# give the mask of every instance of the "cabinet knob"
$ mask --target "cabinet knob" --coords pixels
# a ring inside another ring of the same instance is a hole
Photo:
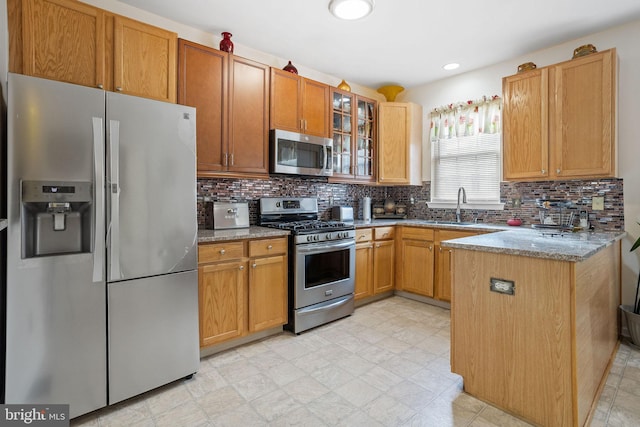
[[[376,244],[375,246],[376,248],[380,248],[382,246],[380,244]]]
[[[242,265],[240,265],[239,268],[239,270],[244,270],[244,266]]]
[[[224,255],[226,253],[225,249],[222,249],[218,252],[222,255]]]
[[[100,89],[103,89],[103,84],[99,84],[96,86]]]
[[[442,253],[442,247],[439,247],[439,252]]]
[[[428,250],[429,248],[429,251],[431,251],[433,250],[433,246],[429,246]]]
[[[255,264],[254,262],[252,265],[252,268],[256,268],[257,266],[256,262]]]
[[[544,175],[546,172],[545,168],[544,170],[543,168],[541,171],[541,175],[542,173]]]
[[[561,169],[556,169],[556,173],[559,174],[561,173]]]
[[[116,91],[120,91],[119,92],[123,90],[122,87],[116,87]]]
[[[268,245],[267,248],[267,250],[269,250],[273,249],[273,246],[272,245]]]

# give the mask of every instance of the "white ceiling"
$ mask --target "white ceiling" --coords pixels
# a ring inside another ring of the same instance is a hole
[[[231,32],[235,43],[250,47],[339,78],[372,88],[388,84],[399,84],[408,88],[500,62],[640,18],[640,0],[461,0],[451,1],[419,0],[376,0],[374,13],[359,21],[340,21],[329,13],[327,0],[122,0],[122,2],[207,32],[218,35],[223,31]],[[442,65],[456,61],[462,65],[457,71],[443,71]]]

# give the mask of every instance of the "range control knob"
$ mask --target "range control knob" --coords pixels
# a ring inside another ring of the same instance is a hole
[[[327,233],[325,239],[326,240],[332,240],[332,236],[331,233]]]
[[[309,235],[309,237],[308,235],[306,239],[309,243],[310,242],[313,240],[313,236]]]

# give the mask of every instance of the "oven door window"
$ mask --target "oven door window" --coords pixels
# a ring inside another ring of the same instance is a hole
[[[276,155],[278,165],[302,168],[310,168],[317,169],[323,167],[324,146],[320,145],[283,139],[278,139],[277,156]]]
[[[309,289],[342,280],[350,278],[350,267],[349,263],[350,257],[350,251],[348,249],[305,255],[305,281],[304,285],[305,289]]]

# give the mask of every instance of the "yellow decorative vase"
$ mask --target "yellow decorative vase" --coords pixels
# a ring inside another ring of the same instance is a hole
[[[404,90],[404,87],[397,85],[386,85],[388,86],[383,86],[377,89],[377,92],[383,94],[388,102],[394,102],[397,95]]]

